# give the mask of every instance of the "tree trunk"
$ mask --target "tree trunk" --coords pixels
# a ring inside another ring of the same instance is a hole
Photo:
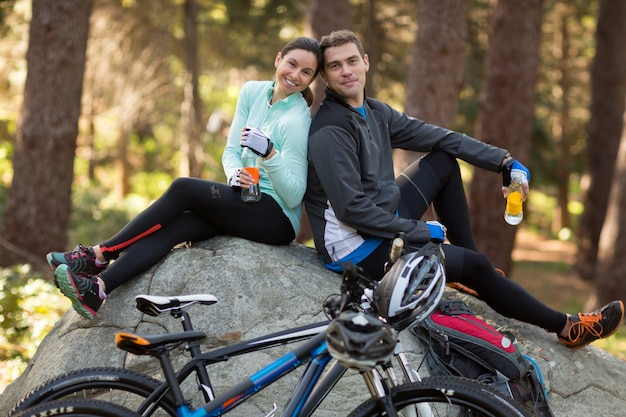
[[[579,233],[579,247],[576,265],[577,272],[585,279],[590,280],[597,275],[594,271],[598,254],[598,244],[601,231],[604,224],[612,178],[623,128],[623,117],[625,109],[626,81],[626,55],[622,52],[626,41],[626,1],[601,0],[599,4],[599,13],[596,34],[596,53],[591,70],[591,103],[586,152],[589,184],[583,199],[585,211],[582,216]]]
[[[464,53],[467,39],[467,23],[469,2],[465,0],[444,0],[435,2],[426,0],[419,0],[417,17],[418,29],[408,72],[405,107],[406,113],[432,124],[453,129],[458,107],[458,97],[462,82]],[[420,153],[401,150],[394,150],[394,168],[397,174],[420,157]]]
[[[377,92],[375,80],[378,76],[379,66],[382,59],[382,55],[386,52],[384,49],[386,33],[379,20],[380,16],[377,12],[377,0],[367,0],[366,24],[367,30],[362,34],[361,39],[364,48],[369,58],[369,68],[366,80],[365,89],[369,97],[377,97]]]
[[[349,0],[310,0],[307,21],[309,36],[319,39],[335,30],[350,28],[353,26],[352,21],[352,9]],[[296,238],[296,242],[305,243],[312,239],[312,232],[306,212],[303,207],[301,222],[301,228]],[[319,76],[311,87],[314,94],[314,101],[311,107],[312,114],[314,114],[324,96],[324,92],[326,85]]]
[[[131,128],[129,123],[120,123],[119,128],[118,139],[116,148],[117,152],[117,157],[115,160],[116,170],[119,175],[115,184],[115,194],[121,198],[127,197],[130,193],[131,189],[132,165],[130,161],[129,151]]]
[[[349,0],[310,0],[307,16],[307,31],[312,38],[319,39],[323,36],[328,34],[335,30],[344,29],[349,29],[353,27],[353,20],[352,7]],[[326,85],[319,76],[315,81],[312,87],[315,97],[313,105],[311,107],[312,113],[314,114],[323,98]]]
[[[500,0],[495,8],[491,24],[490,43],[485,66],[485,75],[482,94],[482,105],[477,126],[477,137],[489,143],[509,150],[515,158],[528,166],[527,156],[531,138],[534,115],[533,110],[536,95],[535,88],[538,76],[539,50],[541,36],[542,0],[530,0],[522,2],[515,0]],[[477,168],[472,179],[470,198],[470,208],[474,233],[479,250],[485,254],[495,266],[509,273],[512,265],[511,255],[515,240],[516,228],[506,224],[503,219],[504,202],[501,191],[501,176]]]
[[[560,131],[557,138],[558,143],[557,152],[558,167],[557,165],[558,189],[559,224],[557,232],[564,228],[570,228],[571,225],[568,207],[569,199],[570,173],[571,175],[570,163],[571,159],[570,152],[571,141],[570,136],[570,107],[569,99],[571,79],[569,63],[570,59],[570,46],[568,28],[567,22],[572,10],[568,7],[562,9],[561,20],[561,56],[559,57],[560,77],[559,84],[562,99],[560,117]]]
[[[597,260],[596,271],[594,278],[595,286],[595,293],[588,302],[586,308],[592,308],[598,307],[616,299],[626,300],[626,286],[624,285],[626,273],[626,245],[618,243],[626,240],[626,182],[623,177],[626,167],[626,131],[623,130],[616,169],[611,182],[611,192],[608,199],[608,207],[605,220],[599,240],[599,248]]]
[[[184,98],[181,108],[182,141],[181,146],[181,167],[180,172],[181,176],[201,177],[204,164],[204,157],[202,145],[202,123],[201,119],[202,104],[199,91],[199,75],[198,52],[197,20],[198,7],[195,0],[184,0],[184,41],[186,74],[185,75]]]
[[[11,188],[6,199],[0,251],[0,265],[6,266],[26,261],[41,266],[46,251],[66,249],[67,233],[71,208],[71,186],[73,178],[73,166],[81,105],[82,87],[92,0],[33,0],[27,57],[27,75],[20,123],[18,127],[13,165],[14,174]]]

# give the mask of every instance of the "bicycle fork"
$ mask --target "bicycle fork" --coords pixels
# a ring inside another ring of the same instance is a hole
[[[364,371],[363,370],[362,375],[369,390],[372,397],[377,399],[379,405],[388,417],[398,417],[391,395],[389,386],[385,380],[381,377],[379,373],[374,370]]]
[[[399,340],[395,346],[394,356],[402,372],[404,378],[403,382],[399,381],[398,377],[391,362],[387,362],[381,366],[388,378],[391,382],[391,386],[397,386],[403,383],[407,383],[418,382],[422,380],[418,372],[410,367],[405,352]],[[428,403],[418,403],[413,406],[409,406],[401,411],[400,415],[404,417],[433,417],[433,411]]]

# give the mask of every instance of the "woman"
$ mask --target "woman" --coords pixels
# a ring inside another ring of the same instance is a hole
[[[244,84],[240,93],[222,159],[224,171],[229,179],[227,184],[193,178],[177,178],[161,197],[108,240],[95,246],[85,247],[79,245],[73,252],[52,252],[47,255],[47,261],[55,272],[55,281],[60,290],[72,301],[73,308],[86,319],[94,319],[107,294],[125,282],[159,262],[176,244],[186,241],[201,241],[224,233],[267,244],[282,245],[292,242],[299,230],[303,197],[306,187],[308,130],[310,125],[310,106],[313,98],[310,85],[317,75],[321,61],[321,45],[313,38],[301,37],[290,41],[275,57],[275,79],[271,81],[250,81]],[[242,168],[241,155],[245,146],[261,157],[259,185],[263,195],[259,202],[249,203],[241,201],[240,188],[249,188],[254,179]]]

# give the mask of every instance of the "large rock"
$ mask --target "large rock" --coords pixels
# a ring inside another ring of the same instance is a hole
[[[170,295],[208,293],[215,295],[220,302],[212,306],[196,306],[191,310],[193,323],[196,329],[205,331],[209,336],[203,343],[203,350],[298,325],[323,320],[322,303],[327,295],[339,292],[339,275],[324,270],[313,249],[296,244],[280,247],[267,246],[236,238],[219,237],[189,248],[176,249],[155,267],[113,292],[101,309],[95,321],[84,320],[72,310],[68,311],[43,341],[26,371],[0,395],[0,414],[5,416],[15,403],[30,390],[53,377],[71,370],[97,366],[127,367],[159,378],[159,366],[156,360],[130,355],[114,347],[114,334],[119,331],[142,333],[181,332],[180,322],[168,316],[159,318],[143,315],[134,308],[134,297],[138,294]],[[464,298],[475,311],[493,324],[504,327],[516,334],[520,349],[537,361],[547,384],[550,402],[556,417],[621,416],[626,408],[626,363],[592,346],[576,351],[560,346],[555,337],[536,327],[510,320],[496,314],[483,303],[449,289],[445,295]],[[287,350],[286,346],[269,351],[247,355],[210,368],[217,390],[227,387]],[[366,388],[359,376],[351,373],[343,378],[328,399],[324,401],[316,415],[323,416],[345,415],[366,397]],[[235,411],[233,415],[266,415],[274,403],[283,404],[299,372],[294,372]],[[411,362],[417,366],[420,362],[420,347],[407,332],[401,339]],[[173,356],[177,368],[188,358],[180,348]],[[198,405],[200,400],[193,389],[186,394]]]

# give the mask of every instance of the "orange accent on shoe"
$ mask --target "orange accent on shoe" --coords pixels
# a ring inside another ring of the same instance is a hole
[[[574,318],[568,318],[572,322],[566,337],[558,336],[559,341],[568,347],[574,349],[580,349],[599,339],[608,337],[614,334],[619,328],[623,320],[624,312],[624,306],[622,301],[613,301],[600,309],[590,313],[580,313]],[[614,309],[619,308],[619,313],[613,317],[608,317],[605,313],[611,313],[610,309]]]

